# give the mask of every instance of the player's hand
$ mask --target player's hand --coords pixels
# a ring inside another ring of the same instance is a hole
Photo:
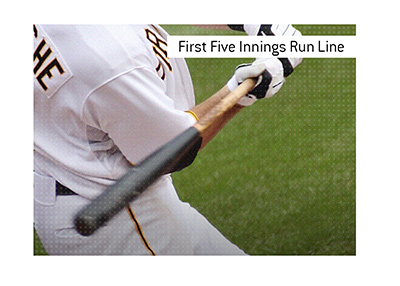
[[[228,82],[227,85],[230,91],[232,91],[247,78],[257,78],[257,82],[255,88],[238,102],[239,105],[246,106],[252,105],[256,101],[259,99],[272,97],[274,95],[280,90],[285,81],[282,62],[275,58],[267,58],[265,59],[259,59],[250,64],[244,64],[240,65],[236,68],[235,73]]]
[[[301,36],[300,32],[290,24],[274,24],[270,25],[260,24],[245,24],[243,25],[228,25],[231,29],[246,32],[250,36]],[[284,76],[287,77],[291,74],[298,65],[302,62],[302,58],[279,58],[283,65],[284,69]]]

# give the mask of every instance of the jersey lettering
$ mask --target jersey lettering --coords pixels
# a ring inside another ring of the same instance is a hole
[[[157,73],[162,80],[166,79],[165,78],[165,71],[160,61],[159,62],[159,63],[157,67],[156,68]]]
[[[167,43],[163,40],[159,38],[158,38],[156,34],[148,29],[145,29],[147,38],[153,45],[153,50],[158,58],[163,62],[164,62],[167,67],[169,71],[172,71],[172,66],[167,55]]]
[[[68,67],[52,42],[38,26],[34,25],[34,50],[33,59],[34,67],[33,72],[36,80],[34,84],[38,83],[43,93],[50,97],[64,84],[72,77],[72,73]]]
[[[48,89],[44,82],[43,81],[44,76],[47,76],[48,78],[52,78],[53,74],[51,73],[51,69],[55,67],[57,67],[58,73],[62,75],[64,72],[64,70],[60,64],[57,59],[55,59],[48,65],[47,65],[45,69],[37,76],[37,80],[44,90],[46,90]]]
[[[43,48],[46,44],[46,41],[43,39],[40,43],[38,47],[36,49],[34,53],[34,62],[37,58],[38,62],[34,68],[34,73],[36,74],[39,69],[43,64],[52,52],[50,48],[49,47],[43,55],[40,54]]]

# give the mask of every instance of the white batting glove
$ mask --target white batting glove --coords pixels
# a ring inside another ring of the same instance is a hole
[[[270,25],[258,24],[245,24],[243,25],[228,25],[231,29],[246,32],[250,36],[301,36],[302,34],[290,24],[274,24]],[[298,66],[302,62],[302,58],[279,58],[283,65],[284,69],[284,76],[287,77],[293,72],[294,68]]]
[[[237,104],[244,106],[249,106],[259,99],[272,97],[274,95],[281,89],[285,81],[284,73],[282,64],[277,58],[267,58],[265,59],[259,59],[250,64],[244,64],[240,65],[236,68],[235,73],[228,82],[227,85],[230,91],[232,91],[247,78],[258,78],[256,85],[252,91],[241,99]]]

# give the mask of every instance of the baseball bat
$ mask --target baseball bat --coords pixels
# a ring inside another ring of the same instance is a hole
[[[142,161],[132,168],[114,184],[110,186],[76,215],[74,222],[76,230],[81,234],[87,236],[92,234],[146,190],[152,183],[162,175],[170,172],[201,138],[201,134],[206,131],[209,127],[227,112],[232,109],[237,102],[245,95],[255,87],[255,79],[247,79],[223,99],[201,118],[198,122],[145,158]]]

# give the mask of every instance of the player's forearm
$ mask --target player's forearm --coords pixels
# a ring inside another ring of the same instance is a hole
[[[244,108],[243,106],[235,105],[233,108],[226,113],[216,122],[208,129],[202,134],[202,142],[201,149],[205,147],[222,129],[236,114]]]
[[[235,106],[210,126],[202,135],[202,143],[201,148],[204,148],[218,133],[222,129],[239,111],[243,109],[243,106],[235,105]],[[212,96],[203,102],[191,109],[191,111],[197,115],[199,119],[206,115],[209,110],[210,110],[217,104],[225,97],[230,93],[230,92],[227,86],[225,86]]]

